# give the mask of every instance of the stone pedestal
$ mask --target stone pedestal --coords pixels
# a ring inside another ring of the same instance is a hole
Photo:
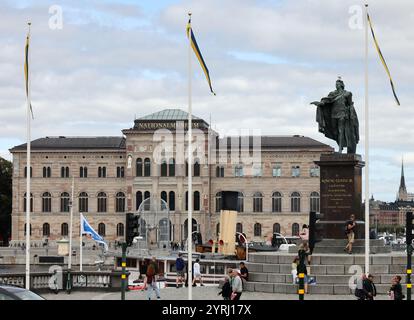
[[[320,168],[320,212],[324,214],[322,221],[324,225],[323,232],[324,239],[344,239],[346,236],[344,231],[345,223],[349,218],[351,214],[355,215],[357,223],[357,228],[355,236],[358,239],[364,238],[364,211],[362,205],[362,169],[365,164],[362,160],[360,155],[354,154],[347,154],[334,153],[321,155],[320,161],[315,162]]]

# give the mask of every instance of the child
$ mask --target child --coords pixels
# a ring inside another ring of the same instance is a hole
[[[223,284],[222,289],[218,294],[219,295],[221,294],[224,300],[230,300],[231,295],[232,291],[229,279],[229,276],[226,276]]]
[[[293,261],[292,264],[292,271],[291,271],[293,279],[293,284],[297,283],[296,282],[297,276],[297,267],[299,262],[299,258],[300,257],[296,256]]]

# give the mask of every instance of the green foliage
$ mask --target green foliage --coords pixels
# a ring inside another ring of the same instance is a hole
[[[13,169],[12,167],[12,163],[1,157],[0,158],[0,237],[7,241],[7,237],[10,235],[11,229],[11,223],[12,201],[12,173]]]

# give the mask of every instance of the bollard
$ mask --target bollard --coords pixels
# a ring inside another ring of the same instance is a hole
[[[304,296],[305,292],[304,287],[304,280],[305,274],[303,273],[299,273],[299,288],[298,292],[299,296],[299,300],[304,300]]]

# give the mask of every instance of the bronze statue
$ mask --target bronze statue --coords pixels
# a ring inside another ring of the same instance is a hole
[[[319,126],[319,132],[323,133],[328,138],[335,140],[339,147],[339,152],[342,153],[343,148],[347,147],[347,154],[354,154],[356,151],[356,147],[359,141],[359,124],[357,115],[352,100],[352,93],[345,90],[344,82],[339,78],[336,82],[336,90],[329,93],[327,97],[322,98],[320,102],[316,101],[310,103],[317,106],[316,119]]]

